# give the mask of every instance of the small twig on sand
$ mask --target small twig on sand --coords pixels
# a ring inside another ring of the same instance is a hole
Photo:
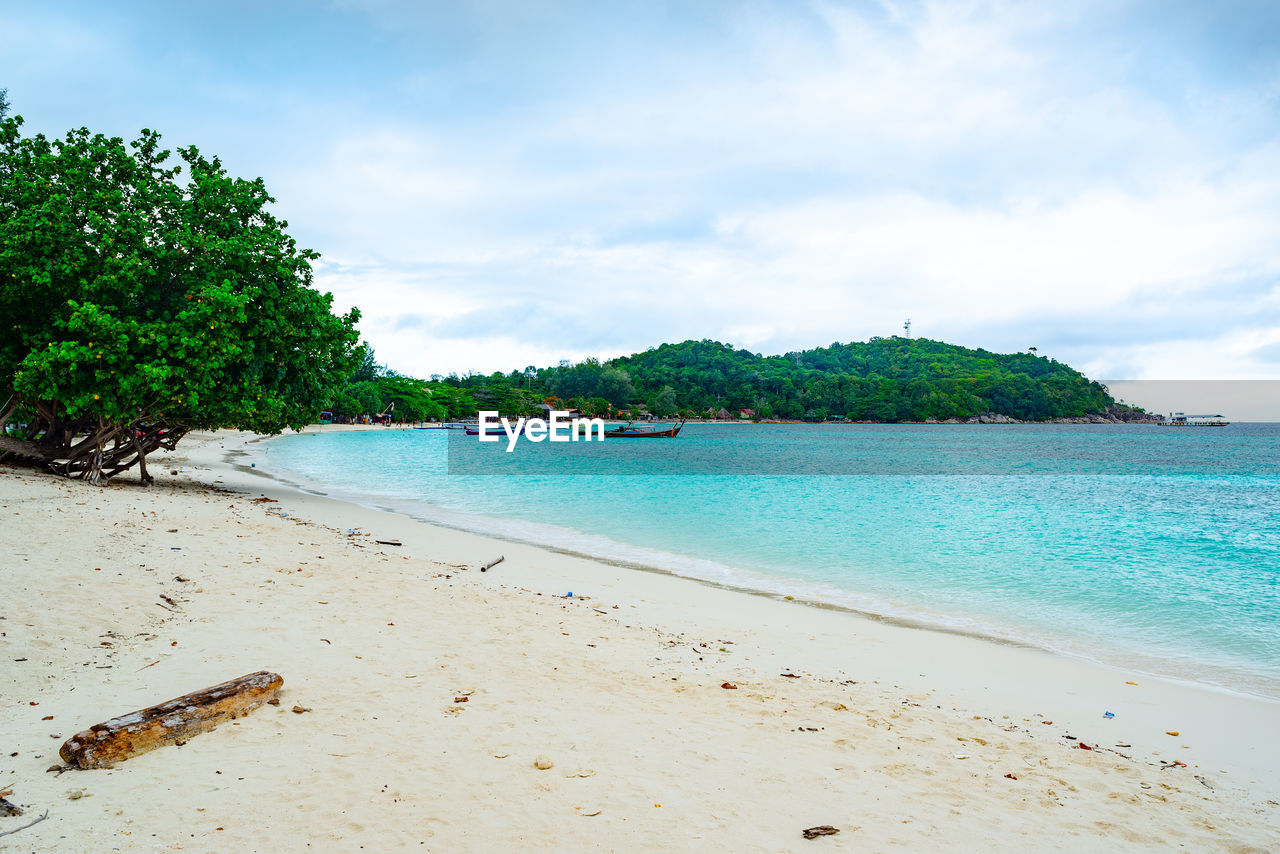
[[[481,572],[486,572],[493,567],[504,561],[504,556],[500,555],[495,559],[484,565],[480,569]]]
[[[28,828],[44,820],[48,817],[48,809],[45,813],[28,823],[8,831],[0,832],[0,837],[7,836]]]

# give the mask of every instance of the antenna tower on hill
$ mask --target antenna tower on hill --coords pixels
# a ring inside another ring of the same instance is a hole
[[[910,318],[905,320],[903,325],[905,336],[908,340],[911,336],[910,327],[911,329],[911,322]]]

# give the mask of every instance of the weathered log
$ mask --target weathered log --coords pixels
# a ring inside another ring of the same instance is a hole
[[[105,721],[77,734],[63,744],[59,753],[63,761],[85,769],[115,763],[169,744],[182,744],[194,736],[212,729],[223,722],[240,716],[276,697],[283,683],[283,678],[275,673],[260,671],[179,697],[164,703]]]
[[[480,571],[482,572],[486,572],[504,560],[504,556],[500,555],[495,559],[481,566]]]

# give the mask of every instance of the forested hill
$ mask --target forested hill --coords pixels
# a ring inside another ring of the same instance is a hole
[[[725,410],[737,418],[743,409],[758,417],[790,419],[843,417],[851,420],[888,422],[960,419],[991,413],[1032,421],[1119,411],[1105,387],[1066,365],[1031,353],[1001,354],[924,339],[890,337],[766,357],[710,340],[666,344],[631,356],[521,372],[445,379],[447,384],[468,389],[479,403],[514,413],[551,397],[597,414],[611,408],[646,409],[660,415],[683,414],[704,415]]]

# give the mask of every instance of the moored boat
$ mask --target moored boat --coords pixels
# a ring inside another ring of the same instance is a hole
[[[682,420],[679,424],[663,429],[659,429],[654,426],[635,426],[629,424],[605,431],[603,435],[607,438],[676,438],[686,421]]]
[[[480,428],[477,426],[473,427],[468,425],[465,429],[466,435],[476,436],[480,435]],[[492,428],[487,431],[487,435],[497,435],[503,432],[501,427],[495,427],[497,428]]]

